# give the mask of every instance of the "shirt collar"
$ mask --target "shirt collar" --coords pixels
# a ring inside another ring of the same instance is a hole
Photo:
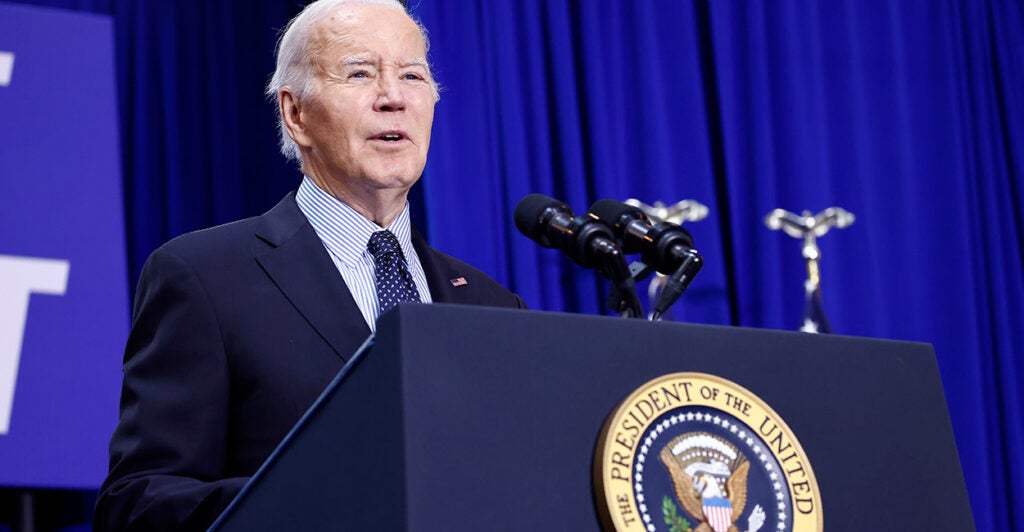
[[[371,235],[382,228],[356,211],[346,204],[320,189],[308,176],[304,176],[295,196],[300,209],[309,221],[327,249],[348,267],[354,267],[364,256],[368,256],[367,245]],[[415,252],[411,242],[411,229],[408,201],[402,211],[386,229],[390,230],[396,237],[406,258],[413,256]]]

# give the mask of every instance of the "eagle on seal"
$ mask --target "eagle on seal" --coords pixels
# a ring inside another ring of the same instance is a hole
[[[676,496],[687,513],[700,522],[693,532],[740,532],[735,523],[743,513],[747,502],[747,479],[750,465],[746,458],[727,443],[704,432],[698,436],[682,435],[674,440],[659,453],[660,460],[668,470]],[[706,445],[713,438],[715,445]]]

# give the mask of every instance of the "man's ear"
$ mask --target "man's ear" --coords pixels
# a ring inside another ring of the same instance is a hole
[[[301,102],[297,95],[293,93],[289,87],[284,87],[278,93],[278,100],[279,108],[284,125],[289,136],[300,148],[309,146],[309,139],[306,125],[303,120]]]

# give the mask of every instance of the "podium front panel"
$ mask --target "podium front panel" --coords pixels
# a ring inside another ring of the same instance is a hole
[[[375,349],[356,358],[290,438],[237,503],[224,524],[269,522],[243,519],[273,510],[286,516],[278,523],[313,529],[363,528],[421,530],[597,530],[599,526],[592,485],[593,455],[602,426],[617,404],[646,382],[669,373],[698,372],[718,376],[752,391],[784,419],[806,452],[819,484],[825,525],[828,530],[974,529],[934,354],[926,344],[810,334],[434,304],[403,306],[382,318]]]

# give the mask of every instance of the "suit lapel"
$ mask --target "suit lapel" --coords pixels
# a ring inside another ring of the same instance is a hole
[[[448,265],[439,259],[438,253],[430,247],[420,233],[413,228],[411,232],[412,242],[425,273],[430,291],[432,300],[439,303],[464,303],[468,294],[465,286],[456,287],[452,285],[452,281],[465,274],[454,270]]]
[[[347,359],[370,332],[351,294],[319,238],[298,207],[292,193],[261,217],[256,236],[269,246],[256,251],[256,260],[275,284],[309,323],[331,346],[341,358]]]

